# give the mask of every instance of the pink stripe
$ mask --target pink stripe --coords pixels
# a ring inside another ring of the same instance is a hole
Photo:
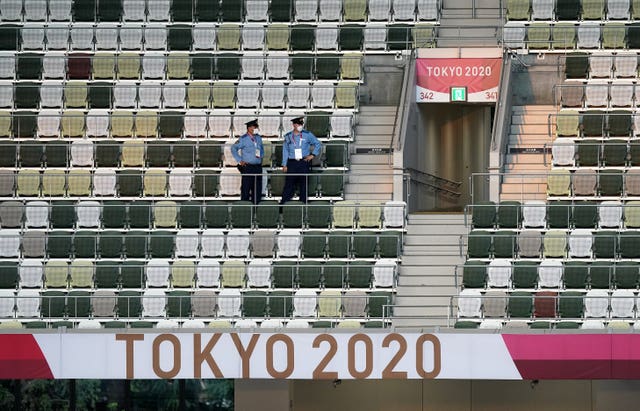
[[[0,379],[32,379],[36,378],[45,379],[52,379],[53,375],[44,355],[33,335],[29,334],[6,334],[0,336]]]

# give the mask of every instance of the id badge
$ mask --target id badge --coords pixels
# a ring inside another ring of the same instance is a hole
[[[302,149],[300,148],[295,148],[294,150],[294,154],[295,160],[301,160],[302,158]]]
[[[259,149],[256,149],[255,152],[255,156],[256,158],[260,158],[260,156],[261,154]]]

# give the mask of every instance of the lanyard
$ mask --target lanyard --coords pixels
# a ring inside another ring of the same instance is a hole
[[[302,132],[300,132],[299,135],[299,141],[298,145],[301,147],[302,136]],[[294,144],[294,146],[296,145],[295,138],[295,133],[292,133],[292,140]]]

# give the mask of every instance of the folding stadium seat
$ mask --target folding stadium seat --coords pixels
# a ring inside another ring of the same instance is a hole
[[[166,194],[167,180],[167,176],[165,170],[160,170],[150,169],[145,172],[143,180],[143,188],[144,186],[143,195],[146,196],[163,196]]]
[[[217,196],[219,190],[218,189],[219,181],[220,177],[218,172],[213,170],[196,170],[194,178],[193,195],[196,197],[204,197]],[[225,223],[226,225],[226,218]]]
[[[630,111],[622,110],[613,110],[609,112],[608,119],[609,137],[618,136],[627,137],[630,135],[632,128],[632,114]],[[614,148],[616,152],[619,152],[621,159],[617,161],[617,164],[611,163],[607,165],[624,165],[624,160],[626,159],[626,145],[624,140],[611,140],[605,147],[605,155],[608,147]],[[624,154],[624,159],[622,155],[622,154]]]
[[[167,79],[186,79],[190,78],[191,69],[190,64],[190,59],[187,53],[171,53],[167,58]]]
[[[579,142],[577,146],[577,155],[576,155],[578,166],[597,166],[600,162],[600,150],[601,144],[599,140],[592,139],[586,140],[586,139]]]
[[[182,229],[191,228],[200,228],[202,224],[202,215],[203,203],[195,201],[187,201],[179,203],[180,209],[180,226]],[[171,185],[171,179],[170,182]]]
[[[387,21],[391,18],[390,0],[370,0],[368,9],[369,13],[368,12],[369,21]]]
[[[89,85],[88,96],[89,107],[95,109],[107,109],[111,108],[113,98],[112,83],[102,82],[97,82]]]
[[[41,192],[43,196],[50,197],[58,197],[66,195],[66,179],[65,172],[61,170],[46,169],[42,175],[42,183],[41,181],[42,188]]]
[[[458,296],[458,317],[481,317],[481,307],[482,303],[481,294],[478,290],[470,289],[462,290]]]
[[[142,79],[164,79],[165,75],[167,60],[163,53],[159,53],[147,52],[142,58]]]
[[[270,260],[264,259],[255,259],[250,261],[247,270],[247,287],[271,287],[271,264]]]
[[[198,263],[196,270],[197,282],[198,287],[220,287],[220,263],[215,259],[201,259]]]
[[[167,298],[164,290],[147,290],[143,293],[142,300],[142,317],[164,317],[166,312]]]
[[[47,50],[57,50],[66,51],[69,46],[69,26],[63,25],[51,25],[46,28],[46,38]]]
[[[245,263],[239,260],[225,260],[222,266],[221,274],[222,278],[222,286],[226,288],[227,287],[245,287],[246,268]]]
[[[550,230],[545,233],[543,241],[543,256],[547,258],[551,258],[556,257],[558,258],[566,256],[567,240],[567,233],[563,230]]]
[[[598,176],[599,182],[599,194],[602,196],[609,196],[618,197],[622,195],[623,185],[623,175],[621,170],[606,170],[599,172]]]
[[[300,231],[292,229],[284,229],[286,230],[281,230],[277,237],[277,243],[278,253],[279,257],[297,257],[299,254],[300,245],[301,241],[300,236]]]
[[[20,288],[40,288],[43,286],[44,272],[44,266],[41,260],[26,259],[21,262],[18,270],[19,278],[19,284]]]
[[[626,28],[624,24],[615,22],[610,22],[602,27],[602,47],[606,49],[624,49],[626,44]]]
[[[3,229],[0,235],[0,257],[20,257],[20,231],[18,230]]]
[[[13,196],[15,193],[15,175],[13,170],[0,170],[0,195],[7,196]],[[9,161],[13,160],[13,165],[15,165],[15,156],[12,158],[8,158]],[[15,155],[15,152],[7,154],[11,154]]]
[[[241,315],[240,309],[242,300],[240,291],[236,289],[223,289],[218,295],[217,303],[218,307],[218,316],[223,317],[237,317]]]
[[[562,141],[564,140],[557,140],[553,142],[552,149],[552,164],[555,166],[573,166],[575,161],[576,151],[575,143],[571,140]]]
[[[118,47],[118,27],[114,25],[113,26],[99,27],[95,28],[95,46],[97,50],[116,50]]]
[[[176,257],[192,257],[198,255],[199,235],[197,230],[188,230],[182,229],[177,233],[176,240]]]
[[[633,231],[622,231],[619,236],[619,242],[620,258],[637,258],[640,254],[637,249],[638,240],[640,239],[637,232]]]
[[[223,255],[224,253],[225,238],[223,232],[220,230],[213,230],[209,229],[203,231],[201,239],[201,252],[203,257],[218,257]]]
[[[634,314],[634,295],[632,291],[628,290],[623,290],[619,289],[614,291],[611,296],[611,318],[633,318]]]
[[[318,4],[317,0],[295,0],[294,8],[296,21],[310,21],[314,22],[317,20]]]
[[[165,288],[169,286],[170,266],[168,260],[162,260],[154,259],[147,262],[146,269],[146,277],[147,281],[146,283],[147,287],[163,287]]]
[[[22,227],[23,216],[24,212],[24,207],[22,203],[17,201],[3,201],[0,205],[0,223],[3,229],[8,228],[18,228]]]
[[[75,25],[70,28],[71,50],[92,50],[94,41],[94,33],[93,26],[87,25]]]
[[[632,78],[636,76],[638,63],[637,59],[637,55],[635,53],[631,54],[618,53],[614,58],[615,76],[617,78]]]
[[[570,185],[571,175],[568,170],[559,169],[551,170],[547,178],[547,196],[567,196],[571,194]]]
[[[604,201],[598,206],[599,218],[599,228],[609,228],[614,227],[618,228],[621,226],[622,214],[623,207],[621,202],[617,201]]]
[[[47,16],[47,4],[46,0],[32,0],[34,1],[24,2],[24,17],[26,21],[45,21]],[[2,19],[5,20],[4,13],[0,10],[3,16]],[[20,3],[18,2],[16,5]]]
[[[232,257],[245,257],[249,255],[250,237],[248,230],[234,229],[229,231],[226,238],[227,246],[227,256]]]
[[[538,258],[540,255],[540,250],[542,242],[542,236],[539,231],[529,230],[523,230],[519,235],[517,240],[517,244],[520,257],[531,257]]]
[[[573,194],[577,196],[592,196],[596,194],[597,176],[594,170],[586,169],[580,169],[575,172],[573,176]]]
[[[308,317],[315,316],[317,295],[313,290],[301,289],[296,291],[293,298],[294,314],[293,312],[294,317]]]
[[[615,267],[615,288],[620,289],[628,288],[635,289],[637,285],[638,281],[638,264],[635,262],[626,261],[617,263]]]
[[[611,107],[631,107],[633,104],[633,100],[634,88],[632,84],[615,84],[610,87],[610,103],[609,101]],[[629,124],[630,122],[630,115],[629,117]],[[626,133],[628,134],[628,130]]]
[[[319,317],[337,317],[341,316],[341,295],[340,291],[336,290],[323,290],[318,297],[318,313]]]
[[[154,226],[157,228],[161,227],[166,228],[175,228],[177,225],[177,211],[178,213],[177,204],[173,201],[159,201],[153,206],[154,218]]]
[[[633,228],[640,227],[640,202],[634,201],[627,201],[624,206],[624,219],[625,227],[629,228]]]
[[[507,47],[513,49],[525,49],[525,44],[526,28],[522,23],[517,25],[511,25],[503,27],[503,44]],[[365,29],[365,47],[368,48],[367,43],[367,29]],[[385,47],[383,42],[380,48]],[[384,41],[384,38],[381,38],[381,41]]]
[[[589,82],[585,87],[585,105],[588,107],[607,107],[609,98],[609,86],[605,83],[601,83]]]
[[[589,72],[591,78],[610,78],[612,74],[613,70],[613,55],[600,55],[596,56],[592,55],[589,58]]]
[[[182,169],[174,169],[170,171],[169,180],[169,196],[190,196],[192,192],[192,183],[193,177],[191,171]]]
[[[607,19],[620,19],[625,20],[629,19],[630,15],[630,0],[608,0],[607,5]]]
[[[46,110],[44,109],[39,112],[37,121],[38,125],[38,137],[60,137],[60,123],[61,119],[59,110]]]
[[[28,26],[24,25],[20,33],[22,42],[21,46],[23,51],[34,50],[43,50],[45,46],[45,32],[44,28],[40,25],[32,26]]]
[[[239,50],[240,48],[241,31],[239,26],[235,24],[224,24],[219,26],[217,30],[217,42],[218,50]]]
[[[589,271],[590,283],[591,289],[608,289],[612,288],[614,281],[613,282],[614,274],[614,267],[612,263],[607,261],[594,261],[591,265]]]
[[[568,242],[569,248],[569,256],[573,258],[577,257],[590,258],[592,254],[592,235],[590,230],[580,229],[576,229],[570,233]]]
[[[262,25],[245,25],[242,30],[242,46],[243,50],[263,50],[265,45],[265,27]]]

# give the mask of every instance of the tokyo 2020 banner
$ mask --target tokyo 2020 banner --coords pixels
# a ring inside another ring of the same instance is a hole
[[[150,379],[197,378],[294,379],[608,379],[640,379],[640,334],[564,334],[558,335],[494,334],[344,333],[319,334],[309,333],[115,333],[70,333],[0,334],[0,378],[7,379]]]
[[[466,87],[466,102],[497,102],[501,67],[501,59],[497,58],[418,58],[416,62],[417,83],[416,92],[416,102],[434,103],[450,102],[450,88]]]

